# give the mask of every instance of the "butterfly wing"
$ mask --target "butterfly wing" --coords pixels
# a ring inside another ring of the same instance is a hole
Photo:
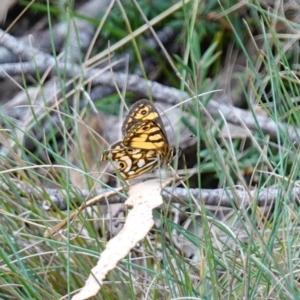
[[[161,118],[158,112],[152,103],[144,99],[135,103],[129,112],[122,126],[122,132],[125,140],[114,143],[109,150],[105,150],[100,160],[111,160],[118,163],[118,170],[124,179],[130,179],[150,171],[155,168],[165,165],[170,162],[173,156],[173,151],[168,142],[164,126]]]
[[[137,149],[129,148],[125,147],[122,141],[119,141],[112,145],[110,149],[105,151],[102,156],[101,160],[110,160],[114,161],[118,163],[118,171],[124,179],[129,179],[133,178],[150,171],[155,168],[159,166],[160,160],[158,155],[155,150]]]
[[[163,132],[165,137],[167,136],[165,130],[162,120],[157,110],[153,104],[149,101],[145,99],[143,99],[136,102],[131,109],[128,114],[124,121],[122,128],[122,132],[124,137],[130,131],[131,131],[134,126],[142,121],[150,120],[154,122],[160,127]]]
[[[166,137],[160,126],[156,122],[149,120],[145,120],[147,121],[142,121],[133,126],[127,133],[124,137],[123,143],[125,147],[135,148],[140,149],[145,149],[160,150],[161,152],[165,152],[165,148],[168,144]]]

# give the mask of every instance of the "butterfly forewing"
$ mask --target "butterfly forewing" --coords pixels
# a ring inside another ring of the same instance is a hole
[[[125,120],[122,127],[122,130],[124,137],[123,141],[119,141],[112,145],[110,149],[105,151],[104,152],[101,159],[105,160],[109,159],[118,163],[118,170],[124,179],[130,179],[150,171],[158,167],[168,164],[171,160],[173,151],[168,142],[162,121],[155,107],[147,100],[140,100],[133,106]]]
[[[124,138],[123,143],[125,147],[137,148],[144,149],[151,149],[155,150],[156,149],[161,151],[165,151],[165,147],[168,143],[164,134],[160,127],[155,122],[148,120],[136,124],[127,134]]]
[[[133,128],[136,124],[142,121],[149,120],[150,120],[156,123],[160,127],[166,137],[166,134],[164,126],[161,118],[157,110],[152,103],[145,99],[142,99],[135,103],[129,112],[123,124],[122,128],[122,132],[125,137],[127,133],[127,132]]]

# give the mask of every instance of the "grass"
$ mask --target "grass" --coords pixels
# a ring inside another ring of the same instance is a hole
[[[202,98],[190,102],[187,110],[198,120],[197,126],[189,126],[197,141],[197,148],[193,154],[198,172],[195,181],[186,181],[187,186],[214,189],[221,187],[233,192],[237,189],[247,192],[255,188],[258,192],[265,188],[278,188],[277,198],[270,217],[266,219],[254,196],[249,208],[233,206],[238,200],[232,197],[233,208],[225,220],[219,221],[203,202],[194,203],[192,195],[184,208],[171,203],[171,213],[168,205],[153,214],[160,223],[108,276],[96,299],[299,299],[299,206],[292,193],[299,179],[298,144],[290,140],[287,132],[279,129],[276,136],[270,136],[259,123],[256,131],[244,132],[241,138],[229,139],[220,134],[222,125],[227,126],[227,121],[221,115],[208,117]],[[7,130],[1,130],[9,153],[1,156],[1,181],[9,188],[1,189],[0,266],[0,299],[56,299],[67,298],[83,285],[109,238],[110,224],[105,215],[98,211],[81,213],[74,222],[68,223],[64,232],[48,239],[43,237],[44,231],[69,215],[76,205],[73,200],[77,192],[70,182],[70,170],[89,180],[88,186],[93,192],[93,185],[106,186],[97,173],[90,170],[84,152],[75,155],[76,160],[70,161],[72,143],[80,144],[79,126],[85,121],[79,94],[74,93],[72,110],[66,100],[65,77],[63,73],[58,75],[63,102],[60,107],[44,108],[44,120],[35,117],[24,127],[13,122],[1,111],[1,119],[5,121]],[[124,52],[132,54],[129,64],[129,73],[140,67],[141,73],[148,77],[146,63],[141,58],[150,56],[158,74],[155,80],[189,92],[192,96],[216,88],[223,78],[219,76],[224,67],[242,67],[231,73],[236,82],[231,88],[243,102],[242,106],[252,112],[253,116],[265,114],[277,122],[284,122],[299,128],[299,81],[298,77],[299,49],[296,38],[279,29],[284,26],[299,30],[299,25],[262,6],[258,0],[240,7],[233,1],[227,1],[227,7],[220,8],[216,0],[205,6],[195,0],[162,20],[154,29],[157,33],[166,26],[170,26],[176,34],[172,45],[166,45],[165,51],[154,50],[146,44],[150,36],[140,35],[116,50],[116,55],[121,57]],[[113,45],[145,23],[134,1],[126,1],[127,5],[118,2],[104,21],[101,36]],[[65,191],[68,208],[64,211],[47,211],[43,209],[44,200],[51,200],[45,191],[43,200],[17,186],[19,180],[33,187],[55,186]],[[32,8],[42,16],[48,12],[50,25],[54,13],[56,19],[72,21],[70,15],[82,16],[74,11],[59,10],[54,4],[39,3]],[[121,97],[126,98],[128,104],[137,98],[130,91],[126,95],[122,92],[111,94],[97,101],[96,106],[116,114]],[[174,2],[163,3],[158,1],[149,6],[148,1],[139,1],[144,13],[150,20],[167,10]],[[53,119],[52,110],[59,111],[59,120],[45,133],[37,130]],[[99,42],[92,46],[92,56],[107,50],[107,43]],[[85,16],[84,20],[99,24],[102,19]],[[94,149],[105,147],[100,140],[95,139]],[[235,63],[234,57],[242,57],[242,63]],[[93,160],[100,161],[95,149]],[[42,87],[44,78],[40,76],[38,82]],[[75,82],[73,88],[77,88],[81,83]],[[189,119],[182,121],[188,127]],[[26,90],[29,81],[24,79]],[[219,14],[219,19],[210,18]],[[124,27],[125,15],[128,23]]]

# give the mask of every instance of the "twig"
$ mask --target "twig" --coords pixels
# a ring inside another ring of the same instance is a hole
[[[286,199],[300,203],[300,187],[294,187],[289,190],[272,187],[258,190],[254,189],[249,191],[231,188],[219,189],[201,189],[195,188],[188,189],[177,187],[166,187],[162,194],[165,201],[171,201],[175,203],[187,204],[192,205],[191,196],[197,201],[209,206],[217,206],[232,207],[234,206],[238,208],[247,207],[255,202],[259,207],[272,206],[275,202],[278,196],[284,197]],[[78,203],[78,198],[86,199],[90,197],[91,191],[89,190],[74,188],[73,194],[67,193],[63,190],[47,188],[34,187],[24,182],[16,181],[16,185],[22,193],[34,195],[38,200],[43,201],[43,208],[46,210],[57,208],[61,210],[66,210],[68,206],[67,207],[66,198],[73,203]],[[112,193],[110,189],[98,189],[93,190],[93,194],[97,194],[97,198],[108,193],[107,202],[99,203],[103,205],[109,204],[124,203],[126,199],[116,190]],[[9,190],[5,183],[1,184],[2,189]],[[45,192],[48,196],[50,201],[45,199]]]
[[[103,201],[111,196],[115,196],[116,192],[122,190],[122,188],[119,188],[113,191],[109,191],[103,194],[97,196],[83,203],[82,204],[76,211],[70,214],[69,218],[64,219],[55,226],[45,231],[44,236],[45,237],[47,238],[53,235],[57,232],[67,224],[68,220],[71,221],[83,210],[88,207],[96,204],[100,202],[105,202]]]
[[[95,24],[77,16],[73,17],[73,18],[56,23],[51,29],[40,31],[30,27],[30,33],[19,38],[19,42],[27,44],[27,48],[30,48],[32,44],[36,48],[43,49],[44,53],[51,52],[53,44],[59,52],[64,51],[63,46],[67,40],[76,43],[76,44],[71,45],[72,54],[68,53],[68,57],[77,58],[79,53],[85,53],[87,48],[90,46],[95,30]],[[75,14],[89,16],[89,18],[96,18],[101,12],[106,10],[111,1],[107,0],[90,0],[85,3],[76,9]],[[19,56],[14,55],[14,52],[8,50],[3,47],[0,47],[0,63],[15,62],[19,60]],[[71,30],[72,37],[70,37],[70,32]]]
[[[114,87],[115,82],[120,87],[126,85],[128,90],[147,98],[149,90],[155,99],[172,104],[177,104],[184,100],[189,98],[188,94],[175,88],[165,86],[159,83],[143,79],[136,75],[131,75],[120,73],[102,72],[98,68],[82,70],[80,65],[56,62],[57,68],[66,72],[69,77],[75,77],[81,75],[87,80],[90,79],[94,85],[104,85]],[[276,136],[279,129],[285,131],[293,142],[298,143],[300,134],[300,129],[281,122],[274,122],[271,118],[259,115],[253,116],[253,112],[233,107],[227,104],[221,104],[216,101],[212,100],[206,105],[207,111],[213,115],[219,115],[220,112],[228,122],[240,125],[242,119],[247,128],[255,130],[260,128],[263,132],[272,136]],[[34,57],[34,64],[32,61],[22,64],[5,64],[1,65],[0,73],[0,77],[4,77],[7,73],[11,75],[21,74],[25,69],[25,73],[34,75],[37,67],[40,72],[44,72],[48,68],[55,65],[55,60],[51,55],[43,53],[37,49],[29,48],[26,44],[19,42],[13,37],[7,34],[0,29],[0,43],[24,59],[30,60]]]

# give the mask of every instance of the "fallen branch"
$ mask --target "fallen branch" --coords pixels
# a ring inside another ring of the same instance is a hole
[[[193,205],[193,198],[197,202],[209,206],[216,206],[246,208],[253,203],[257,203],[258,207],[272,206],[278,197],[283,197],[288,201],[294,201],[299,204],[300,202],[300,187],[295,187],[288,189],[272,187],[260,189],[244,190],[236,188],[212,189],[204,189],[192,188],[188,189],[179,187],[164,187],[162,194],[164,200],[187,205]],[[15,182],[15,184],[23,194],[28,194],[32,195],[39,201],[43,202],[43,209],[48,210],[55,209],[66,210],[68,206],[66,200],[67,199],[78,206],[91,197],[92,194],[97,196],[92,199],[102,196],[107,194],[107,200],[99,203],[102,205],[124,203],[126,200],[126,196],[122,195],[122,191],[118,189],[96,189],[92,191],[83,189],[74,188],[72,193],[57,189],[49,188],[34,187],[24,182]],[[9,190],[9,188],[5,183],[1,183],[2,189]],[[78,203],[78,198],[82,198],[82,202]],[[45,193],[47,196],[50,200],[46,200]],[[98,203],[94,201],[93,205]]]
[[[50,55],[33,48],[29,48],[27,44],[20,42],[16,39],[0,29],[0,44],[1,44],[25,60],[29,60],[29,62],[16,64],[2,64],[0,71],[0,78],[6,77],[7,74],[12,75],[21,74],[24,72],[35,76],[37,68],[42,73],[55,65],[58,70],[63,71],[71,78],[77,78],[82,75],[87,82],[90,81],[94,85],[103,85],[115,88],[115,84],[120,88],[126,86],[128,90],[143,97],[147,97],[150,91],[152,97],[163,102],[167,102],[171,104],[177,104],[189,98],[189,94],[172,87],[165,86],[157,82],[150,81],[142,78],[136,75],[130,75],[122,73],[113,73],[108,71],[104,72],[100,69],[88,69],[73,63],[59,62]],[[300,134],[300,129],[281,122],[276,122],[270,118],[265,116],[259,115],[254,116],[252,112],[242,109],[234,107],[228,104],[222,104],[210,99],[210,101],[206,106],[207,111],[212,115],[223,115],[226,121],[234,124],[245,125],[250,129],[257,130],[258,128],[266,134],[276,137],[279,130],[285,131],[293,142],[298,143]],[[52,72],[56,72],[53,68]]]

